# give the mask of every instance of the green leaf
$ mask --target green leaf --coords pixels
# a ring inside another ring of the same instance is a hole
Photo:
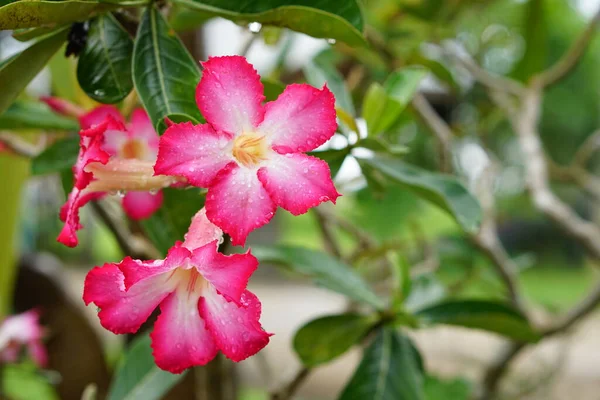
[[[300,247],[283,246],[258,247],[254,246],[253,253],[262,263],[273,263],[312,278],[319,285],[342,294],[356,301],[370,305],[378,309],[384,308],[383,301],[372,291],[364,280],[349,266],[325,253]]]
[[[158,10],[154,6],[145,10],[138,31],[133,50],[133,78],[136,90],[157,131],[162,132],[165,127],[163,120],[167,115],[177,120],[190,120],[195,123],[203,120],[195,101],[195,89],[201,75],[198,64],[191,56],[175,33],[168,25]]]
[[[281,82],[266,78],[262,78],[261,81],[264,87],[264,94],[266,98],[266,101],[273,101],[277,99],[280,94],[284,91],[285,85]]]
[[[436,205],[445,210],[456,219],[463,229],[469,232],[477,232],[481,221],[481,209],[478,202],[456,178],[427,171],[388,156],[377,154],[372,158],[360,158],[358,163],[374,168],[395,182],[409,189],[422,198]]]
[[[441,379],[434,376],[427,376],[425,382],[424,388],[426,400],[469,400],[471,397],[471,386],[467,380],[463,379]]]
[[[79,137],[74,136],[58,140],[55,142],[32,160],[31,169],[32,175],[41,175],[58,172],[64,170],[70,171],[71,167],[76,163],[79,150]]]
[[[134,7],[145,3],[145,0],[134,0],[115,2],[116,3],[84,0],[70,0],[62,1],[40,0],[22,0],[3,5],[0,9],[0,30],[9,30],[23,28],[31,28],[43,26],[55,27],[63,24],[86,20],[95,15],[105,12],[124,7]]]
[[[66,28],[65,24],[58,27],[54,26],[51,27],[45,26],[34,28],[27,28],[15,30],[12,35],[15,39],[24,42],[55,32],[62,29]]]
[[[29,82],[37,75],[63,43],[66,39],[67,30],[62,30],[45,37],[39,40],[20,53],[4,61],[0,65],[0,82],[2,82],[2,89],[0,92],[0,115],[12,104],[17,97],[26,87]]]
[[[61,116],[53,112],[48,106],[43,103],[35,101],[17,100],[0,116],[0,129],[18,130],[25,129],[65,130],[70,131],[75,131],[79,129],[79,123],[75,120]]]
[[[145,232],[156,247],[165,255],[177,240],[182,240],[190,225],[192,217],[204,206],[204,197],[199,189],[186,189],[184,190],[171,188],[167,188],[163,190],[163,204],[160,209],[147,219],[140,221]]]
[[[427,74],[428,70],[419,66],[411,66],[399,70],[392,73],[385,82],[383,86],[377,83],[371,84],[363,100],[363,109],[362,114],[367,124],[369,135],[373,135],[384,131],[390,128],[400,115],[409,103],[416,92],[421,81]]]
[[[336,104],[336,108],[341,108],[351,115],[355,115],[355,111],[352,98],[345,84],[344,78],[338,71],[330,51],[325,50],[313,58],[303,69],[307,81],[310,85],[321,88],[325,83],[335,96]]]
[[[544,0],[530,0],[526,7],[525,19],[521,25],[524,29],[521,33],[525,40],[526,51],[524,51],[523,56],[515,68],[511,75],[522,81],[527,81],[531,76],[545,68],[547,61],[549,42],[548,38],[551,37],[548,21],[546,16],[547,12],[545,9]]]
[[[409,338],[389,327],[385,327],[379,331],[373,342],[365,351],[361,362],[350,381],[341,394],[338,400],[361,400],[366,399],[389,400],[423,400],[423,373],[419,364],[418,353]]]
[[[442,302],[417,311],[416,315],[420,317],[428,323],[454,325],[484,330],[500,334],[519,341],[534,342],[539,340],[540,336],[534,331],[525,317],[516,310],[508,305],[496,302],[481,300],[461,300]]]
[[[368,316],[352,313],[327,316],[310,321],[299,329],[294,338],[294,348],[305,366],[311,367],[328,362],[341,355],[362,339],[372,327],[377,320],[375,316]]]
[[[363,28],[363,19],[360,7],[356,0],[340,0],[334,1],[312,0],[264,0],[260,1],[212,0],[174,0],[176,4],[191,8],[210,16],[217,16],[241,23],[259,22],[263,24],[284,27],[318,38],[329,38],[341,41],[353,46],[365,46],[366,42],[362,34]]]
[[[13,400],[29,400],[33,399],[40,400],[58,400],[59,398],[49,380],[37,371],[36,367],[33,364],[27,363],[21,364],[5,364],[2,368],[1,383],[3,399],[5,398]]]
[[[127,96],[133,88],[131,65],[133,46],[133,42],[129,35],[112,14],[108,13],[92,21],[88,34],[87,43],[79,58],[77,69],[77,79],[81,87],[88,96],[101,103],[117,103]]]
[[[159,400],[179,381],[185,376],[185,373],[177,375],[169,373],[158,368],[155,364],[152,354],[151,341],[149,336],[142,336],[134,341],[117,368],[113,382],[110,388],[107,400],[135,400],[139,399],[150,400]]]

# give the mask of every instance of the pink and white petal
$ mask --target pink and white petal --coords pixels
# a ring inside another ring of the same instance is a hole
[[[187,261],[191,255],[190,251],[182,247],[178,241],[169,251],[165,260],[155,260],[143,261],[126,257],[118,266],[124,276],[124,284],[127,291],[133,286],[144,280],[167,273],[166,281],[175,286],[176,282],[170,282],[171,271],[181,266],[187,265]]]
[[[158,155],[155,167],[155,173],[164,175],[181,176],[187,178],[190,184],[200,187],[207,187],[211,184],[218,172],[234,159],[229,149],[232,145],[230,136],[221,132],[217,132],[208,124],[193,125],[192,123],[187,122],[171,125],[160,138]]]
[[[147,192],[131,191],[126,193],[122,200],[123,209],[129,217],[135,220],[139,220],[148,218],[156,211],[160,208],[163,202],[163,195],[162,191],[155,193]]]
[[[69,247],[74,247],[78,245],[77,231],[83,227],[80,222],[79,209],[92,200],[101,198],[106,193],[98,192],[86,193],[75,187],[74,187],[69,195],[67,202],[61,207],[60,214],[60,219],[65,223],[57,239],[57,241]]]
[[[40,367],[46,367],[48,362],[48,355],[45,346],[40,339],[31,341],[27,345],[27,349],[30,356],[33,361]]]
[[[218,350],[211,335],[207,329],[205,321],[201,319],[198,308],[198,296],[189,296],[187,292],[183,293],[174,292],[160,304],[161,313],[158,318],[151,334],[153,353],[157,366],[162,369],[174,373],[180,373],[187,368],[198,365],[205,365],[215,357]]]
[[[332,181],[328,164],[320,159],[302,154],[293,153],[273,155],[266,166],[259,169],[258,174],[259,179],[275,203],[295,215],[306,213],[309,209],[325,201],[330,201],[335,204],[336,200],[340,195],[337,191]]]
[[[107,116],[111,116],[115,121],[119,122],[124,125],[125,121],[123,117],[119,111],[115,106],[109,105],[102,105],[81,116],[79,119],[80,124],[82,129],[88,129],[105,121]]]
[[[102,326],[113,333],[119,334],[136,332],[160,303],[165,298],[173,291],[173,285],[168,284],[168,273],[155,275],[143,280],[131,286],[129,290],[125,290],[124,275],[116,264],[105,264],[102,268],[96,267],[89,272],[85,280],[83,298],[86,305],[93,302],[101,309],[98,315]]]
[[[264,89],[257,71],[241,56],[225,56],[221,57],[211,57],[202,64],[204,68],[202,77],[196,89],[196,102],[205,119],[217,130],[221,130],[236,135],[245,132],[251,132],[262,122],[264,115],[264,108],[262,104],[265,98],[263,93]]]
[[[158,149],[159,136],[155,130],[149,117],[145,110],[141,108],[137,108],[132,112],[131,121],[128,127],[131,138],[136,138],[142,140],[151,148]]]
[[[276,210],[276,205],[271,199],[263,186],[258,179],[255,170],[240,167],[235,163],[231,163],[220,172],[208,190],[205,206],[208,219],[231,236],[233,245],[244,245],[247,236],[251,231],[268,223],[272,218]]]
[[[220,240],[222,238],[223,234],[222,230],[211,222],[208,219],[206,215],[206,209],[202,207],[194,216],[187,232],[184,237],[183,247],[185,247],[191,251],[212,242]]]
[[[264,120],[257,130],[267,136],[274,148],[283,153],[304,152],[312,150],[327,142],[334,134],[337,127],[335,105],[335,98],[331,91],[325,86],[320,90],[306,84],[293,84],[286,87],[284,91],[276,100],[265,105],[266,110]]]
[[[245,254],[237,254],[226,256],[217,251],[216,241],[194,250],[191,259],[191,264],[195,266],[199,273],[223,295],[234,302],[239,303],[240,299],[248,284],[249,279],[258,266],[258,261],[249,251]]]
[[[248,291],[243,292],[239,305],[228,300],[217,292],[213,287],[209,286],[203,291],[203,295],[200,299],[200,314],[204,320],[218,347],[227,357],[234,361],[239,362],[255,354],[267,345],[271,335],[263,330],[259,321],[261,310],[261,304],[254,294]]]

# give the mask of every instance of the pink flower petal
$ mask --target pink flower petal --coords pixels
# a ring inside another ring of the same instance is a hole
[[[252,274],[258,267],[258,261],[249,251],[245,254],[237,254],[226,256],[221,253],[217,252],[216,241],[194,250],[191,258],[191,262],[205,279],[217,289],[223,295],[235,302],[239,302],[242,294],[245,290],[248,284],[249,279]]]
[[[206,209],[202,207],[194,216],[188,231],[184,236],[185,240],[183,246],[191,251],[201,247],[209,243],[222,238],[223,234],[222,230],[211,222],[210,222],[206,216]]]
[[[273,155],[266,166],[259,169],[258,174],[259,179],[275,203],[295,215],[303,214],[311,208],[325,201],[335,202],[339,195],[333,183],[327,163],[317,158],[298,153],[289,153],[284,155]]]
[[[136,138],[141,140],[148,144],[151,148],[158,149],[159,135],[155,130],[149,117],[145,110],[141,108],[136,108],[131,115],[131,121],[128,126],[128,130],[131,138]]]
[[[160,139],[158,156],[155,167],[156,174],[180,176],[186,177],[191,185],[202,187],[208,187],[212,182],[219,171],[234,159],[230,152],[227,148],[230,142],[230,136],[223,133],[216,133],[209,124],[195,125],[188,122],[171,125]]]
[[[258,127],[258,131],[264,134],[270,139],[273,146],[283,153],[296,152],[303,152],[312,150],[323,144],[333,136],[337,127],[335,105],[335,98],[329,89],[325,86],[320,90],[305,84],[293,84],[286,87],[283,93],[276,100],[265,105],[266,110],[264,120]]]
[[[107,116],[111,116],[114,120],[124,125],[125,121],[123,117],[119,111],[115,106],[109,105],[102,105],[81,116],[79,119],[80,124],[82,129],[88,129],[96,125],[100,124],[106,120]]]
[[[67,100],[56,97],[48,96],[41,96],[40,100],[47,104],[52,110],[59,114],[75,118],[80,118],[85,114],[85,110],[78,105],[74,104]]]
[[[204,291],[199,303],[200,313],[220,350],[230,359],[237,362],[241,361],[255,354],[267,345],[271,334],[265,332],[262,328],[259,321],[261,310],[261,304],[254,294],[248,291],[244,292],[241,297],[240,305],[228,301],[213,288],[209,286]]]
[[[232,162],[218,174],[208,192],[205,205],[208,219],[231,236],[233,245],[244,245],[247,236],[251,231],[268,223],[272,218],[276,210],[276,206],[256,176],[256,171],[246,168],[242,168]]]
[[[74,247],[79,243],[75,232],[81,228],[79,216],[79,209],[88,202],[93,199],[99,198],[104,193],[89,193],[83,191],[90,183],[93,179],[93,174],[84,170],[87,165],[96,162],[102,164],[106,164],[111,156],[103,149],[104,137],[105,131],[110,128],[118,128],[120,124],[107,116],[107,120],[91,128],[80,131],[80,148],[77,163],[73,166],[74,182],[74,187],[69,195],[66,203],[61,207],[60,218],[66,224],[56,240],[70,247]]]
[[[182,247],[178,241],[169,251],[165,260],[158,260],[144,261],[133,259],[127,256],[118,266],[124,277],[123,283],[126,290],[128,290],[133,286],[142,281],[162,274],[170,272],[186,263],[188,259],[191,255],[190,251]]]
[[[57,238],[57,241],[69,247],[74,247],[78,245],[77,231],[83,227],[80,222],[79,209],[92,200],[101,198],[104,194],[99,192],[91,193],[83,193],[78,188],[74,187],[69,195],[67,202],[61,207],[60,214],[60,218],[64,223],[63,227]]]
[[[196,91],[196,101],[200,110],[205,118],[216,130],[221,130],[233,134],[238,134],[242,132],[251,132],[263,120],[264,110],[262,103],[265,98],[263,94],[264,89],[259,76],[255,69],[242,56],[225,56],[223,57],[210,57],[207,62],[201,63],[204,68],[202,77]]]
[[[160,303],[174,288],[167,283],[169,273],[155,275],[140,281],[125,291],[124,276],[117,264],[105,264],[102,268],[96,267],[89,272],[85,280],[83,298],[86,305],[93,302],[101,309],[98,315],[102,326],[113,333],[119,334],[136,332]]]
[[[32,360],[40,367],[46,367],[48,363],[48,355],[45,347],[41,340],[34,340],[28,343],[27,348],[29,354]]]
[[[122,201],[122,204],[125,212],[131,219],[138,220],[145,219],[149,217],[162,206],[163,196],[162,190],[156,193],[132,191],[134,192],[127,192]]]
[[[167,297],[160,305],[161,313],[158,318],[151,334],[153,353],[157,367],[173,373],[180,373],[187,368],[197,365],[205,365],[217,355],[217,348],[212,337],[206,328],[206,324],[200,317],[198,309],[198,296],[188,296],[187,292],[182,294],[176,292]]]

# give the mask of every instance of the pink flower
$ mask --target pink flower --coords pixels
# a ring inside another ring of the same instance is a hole
[[[138,109],[133,112],[130,124],[126,128],[124,118],[114,106],[101,106],[88,113],[78,116],[82,128],[80,135],[80,149],[78,159],[73,168],[74,176],[74,187],[60,213],[61,219],[65,224],[58,238],[59,242],[71,247],[76,246],[78,242],[76,231],[82,228],[79,219],[79,209],[91,200],[99,198],[109,192],[126,192],[122,201],[125,212],[133,219],[147,218],[161,206],[163,197],[159,190],[176,182],[173,178],[162,176],[154,176],[153,165],[156,159],[158,148],[158,137],[145,111]]]
[[[0,325],[0,362],[17,362],[19,357],[21,348],[25,346],[32,360],[40,367],[45,367],[47,364],[47,352],[42,342],[43,330],[39,323],[39,312],[36,310],[32,310],[6,318]]]
[[[101,309],[98,315],[102,326],[117,334],[136,332],[158,306],[161,311],[151,334],[154,359],[159,368],[176,373],[195,365],[204,365],[214,358],[218,350],[234,361],[240,361],[256,353],[268,344],[270,335],[263,330],[259,322],[261,304],[254,294],[246,290],[248,280],[259,264],[250,253],[225,256],[217,251],[218,243],[222,236],[222,231],[208,220],[203,208],[195,216],[183,243],[178,243],[171,249],[164,260],[143,261],[126,258],[119,264],[107,264],[89,271],[85,281],[83,298],[86,304],[93,302]]]
[[[186,177],[191,185],[209,188],[205,206],[208,219],[232,236],[233,245],[243,245],[249,232],[269,222],[279,205],[296,216],[325,201],[335,201],[339,195],[332,182],[328,165],[324,161],[302,154],[319,146],[331,138],[337,127],[333,95],[326,86],[320,90],[305,84],[289,85],[277,100],[264,105],[263,86],[257,73],[242,56],[212,57],[203,64],[204,71],[196,92],[196,101],[208,124],[194,125],[188,122],[171,125],[160,139],[159,150],[155,171],[160,174]]]

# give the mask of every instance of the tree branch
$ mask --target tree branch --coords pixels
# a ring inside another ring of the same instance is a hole
[[[562,317],[555,325],[550,327],[541,334],[545,337],[550,336],[566,331],[593,311],[600,303],[600,283],[595,286],[595,287],[579,304],[575,306]]]
[[[460,55],[446,48],[442,48],[443,54],[450,58],[469,72],[474,79],[486,87],[496,91],[505,92],[518,96],[522,95],[525,91],[525,87],[518,81],[499,75],[492,73],[479,66],[468,54]]]
[[[325,248],[327,252],[331,254],[337,258],[341,258],[342,253],[337,242],[335,238],[335,234],[332,229],[323,213],[317,208],[313,208],[313,212],[315,216],[320,230],[322,234]]]
[[[547,70],[542,72],[534,78],[541,89],[555,84],[568,75],[579,62],[592,39],[600,22],[600,9],[594,16],[584,31],[563,56],[553,65]]]
[[[536,208],[557,223],[563,230],[582,243],[595,259],[600,259],[600,229],[594,224],[581,218],[567,205],[550,190],[548,167],[543,147],[537,128],[541,105],[541,93],[534,85],[527,92],[523,99],[522,106],[519,114],[511,118],[513,128],[519,140],[526,171],[527,185]]]
[[[285,385],[280,389],[270,394],[270,400],[287,400],[291,398],[296,392],[309,375],[311,371],[308,367],[302,367],[296,374],[290,382]]]
[[[440,164],[442,171],[447,172],[451,171],[452,167],[452,143],[453,133],[445,121],[441,118],[422,94],[418,93],[413,97],[412,104],[413,106],[420,116],[423,121],[434,134],[437,139],[440,146]]]

